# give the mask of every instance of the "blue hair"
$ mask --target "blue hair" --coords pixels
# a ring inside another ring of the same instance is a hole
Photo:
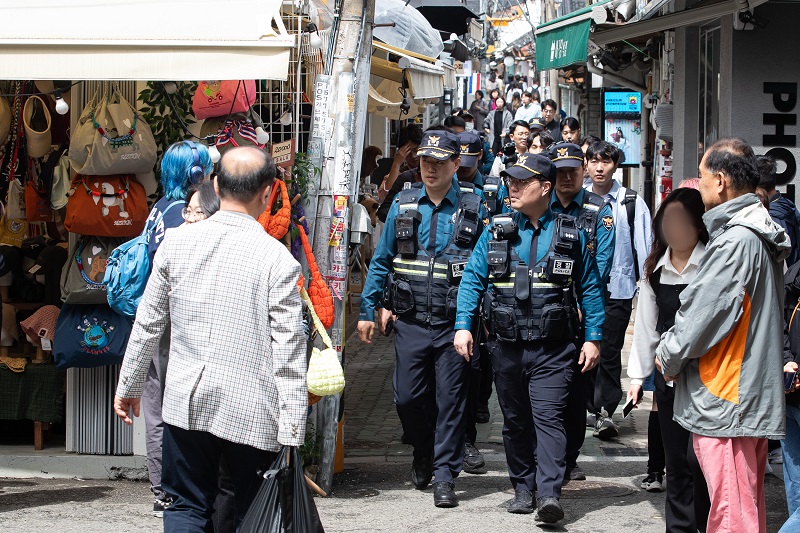
[[[161,165],[161,182],[166,198],[170,200],[185,200],[189,188],[192,184],[190,180],[190,174],[194,161],[193,149],[186,141],[179,141],[169,147],[162,158]],[[210,174],[214,168],[207,147],[199,143],[192,143],[197,149],[201,166],[205,175]]]

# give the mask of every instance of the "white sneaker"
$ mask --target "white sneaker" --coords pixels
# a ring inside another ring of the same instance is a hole
[[[641,483],[641,488],[649,492],[659,492],[659,493],[664,491],[663,482],[663,474],[658,472],[654,472],[648,474]]]

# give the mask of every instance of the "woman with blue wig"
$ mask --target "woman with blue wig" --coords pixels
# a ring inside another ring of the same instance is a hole
[[[177,227],[184,223],[182,211],[190,188],[206,180],[213,170],[213,165],[207,149],[204,145],[188,141],[180,141],[170,146],[162,157],[161,166],[161,180],[164,196],[156,202],[148,218],[148,227],[154,227],[149,244],[149,250],[152,260],[168,229]],[[153,514],[157,517],[163,517],[163,510],[173,502],[171,496],[165,493],[161,486],[162,456],[162,435],[163,431],[162,410],[163,380],[165,376],[170,344],[169,325],[162,338],[157,352],[153,358],[143,390],[142,402],[146,431],[147,465],[149,478],[154,498]]]

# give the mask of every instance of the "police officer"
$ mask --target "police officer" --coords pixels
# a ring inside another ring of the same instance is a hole
[[[590,236],[587,244],[590,254],[594,257],[603,284],[607,283],[614,252],[615,231],[612,208],[602,197],[583,189],[583,177],[585,173],[585,159],[581,147],[575,144],[561,142],[550,146],[548,153],[557,170],[555,189],[551,201],[551,210],[555,213],[562,213],[575,217],[579,228],[584,230]],[[566,470],[565,480],[586,480],[585,474],[576,462],[585,438],[586,403],[588,398],[589,381],[586,374],[576,368],[565,414],[565,426],[567,437]]]
[[[587,246],[589,239],[587,233],[577,228],[577,219],[568,215],[552,213],[550,202],[556,171],[549,158],[542,155],[522,154],[515,165],[505,171],[512,208],[518,212],[493,217],[490,229],[479,240],[462,278],[458,299],[455,345],[459,354],[471,354],[473,342],[472,329],[482,298],[484,315],[489,325],[495,385],[504,420],[503,435],[509,473],[516,495],[507,508],[512,513],[533,513],[533,495],[538,486],[537,508],[539,521],[556,523],[565,516],[559,500],[564,477],[566,439],[563,416],[576,359],[584,372],[597,365],[604,313],[600,275]],[[579,333],[578,304],[583,314],[585,341],[579,351],[576,340]]]
[[[380,242],[373,256],[362,295],[358,331],[362,342],[370,343],[374,329],[375,309],[382,307],[378,319],[379,329],[384,332],[389,318],[396,315],[395,328],[396,368],[394,378],[396,405],[406,439],[413,447],[412,481],[417,489],[424,490],[433,478],[434,504],[438,507],[454,507],[458,505],[453,482],[462,469],[466,405],[470,354],[458,355],[453,346],[456,297],[462,273],[472,249],[483,231],[487,215],[482,198],[471,184],[459,184],[455,177],[460,161],[460,147],[456,135],[446,131],[427,131],[423,137],[419,152],[422,184],[402,190],[389,212]]]
[[[469,380],[469,387],[466,416],[466,439],[463,470],[468,473],[483,473],[485,459],[477,447],[477,423],[487,423],[490,417],[488,403],[492,393],[492,375],[490,358],[485,346],[485,335],[483,327],[476,323],[474,333],[481,341],[475,344]],[[477,132],[471,131],[458,132],[461,154],[461,159],[458,175],[459,180],[469,182],[482,189],[490,216],[511,210],[507,190],[499,177],[491,176],[483,176],[478,167],[483,151],[483,142]]]

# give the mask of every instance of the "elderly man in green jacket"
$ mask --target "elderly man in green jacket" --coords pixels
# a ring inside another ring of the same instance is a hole
[[[701,161],[699,188],[707,210],[704,218],[710,237],[706,252],[698,267],[697,277],[680,295],[681,305],[674,326],[663,337],[656,351],[656,362],[667,380],[675,380],[675,420],[693,434],[693,445],[708,485],[711,503],[707,532],[766,532],[764,478],[767,459],[767,440],[784,438],[785,424],[782,361],[783,261],[791,251],[791,244],[783,229],[774,223],[754,192],[759,180],[754,151],[741,139],[720,139],[708,150]]]

